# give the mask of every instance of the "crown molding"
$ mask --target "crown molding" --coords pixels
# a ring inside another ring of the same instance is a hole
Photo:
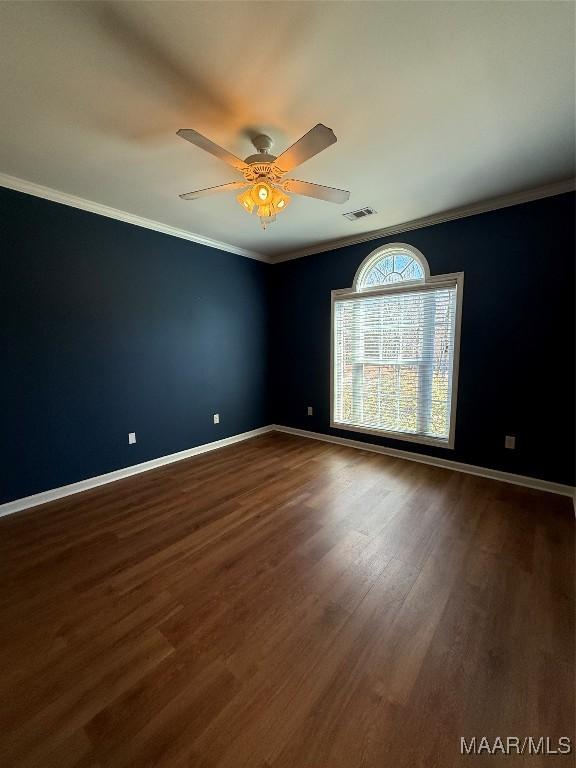
[[[180,229],[115,208],[79,197],[0,172],[0,186],[107,217],[189,241],[267,263],[274,264],[390,236],[471,216],[542,199],[576,190],[576,179],[571,179],[453,209],[358,235],[327,241],[318,245],[284,253],[275,256],[245,249],[188,231]]]
[[[270,259],[270,263],[278,263],[361,243],[411,231],[426,227],[529,202],[576,190],[576,178],[562,181],[520,192],[494,198],[484,201],[441,212],[417,219],[354,236],[346,237],[329,241],[318,245],[278,255]]]
[[[180,229],[118,209],[57,190],[6,174],[0,172],[0,186],[65,205],[148,229],[213,248],[264,262],[270,262],[270,258],[263,254],[199,235],[189,231]]]

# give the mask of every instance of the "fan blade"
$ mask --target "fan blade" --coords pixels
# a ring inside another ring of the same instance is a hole
[[[181,129],[177,131],[177,135],[181,137],[225,162],[240,172],[247,168],[247,164],[239,158],[213,142],[196,131],[192,129]]]
[[[350,195],[349,191],[337,189],[330,187],[293,179],[288,179],[282,183],[282,187],[287,191],[292,193],[320,199],[326,201],[340,204],[348,201]]]
[[[230,191],[243,188],[251,185],[244,181],[235,181],[223,185],[202,189],[179,195],[180,198],[186,200],[192,200],[216,193]]]
[[[318,124],[278,157],[276,159],[274,164],[286,173],[322,151],[337,141],[337,138],[332,130],[322,124]]]

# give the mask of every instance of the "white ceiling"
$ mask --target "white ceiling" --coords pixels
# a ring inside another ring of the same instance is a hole
[[[390,226],[465,205],[566,179],[574,175],[574,5],[568,2],[513,2],[95,2],[0,2],[0,172],[243,248],[272,256]],[[319,121],[332,127],[339,142],[291,173],[297,178],[351,190],[350,201],[344,207],[305,198],[294,198],[291,206],[266,232],[238,206],[232,193],[184,203],[177,194],[238,178],[225,164],[174,135],[179,128],[193,127],[241,157],[254,151],[246,134],[252,129],[269,132],[279,153]],[[379,213],[365,221],[349,222],[340,214],[368,205]]]

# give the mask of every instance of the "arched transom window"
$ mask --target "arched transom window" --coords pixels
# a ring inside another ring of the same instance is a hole
[[[380,249],[369,257],[364,263],[358,273],[355,283],[355,289],[359,291],[369,289],[378,286],[409,281],[424,280],[427,275],[428,269],[424,258],[421,253],[414,248],[403,244],[397,244]]]
[[[332,292],[332,427],[393,437],[404,440],[454,447],[459,335],[463,273],[431,276],[426,259],[419,250],[407,244],[395,243],[375,250],[363,261],[356,274],[352,288]]]

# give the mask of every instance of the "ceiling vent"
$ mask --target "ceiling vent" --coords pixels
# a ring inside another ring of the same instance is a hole
[[[366,207],[361,209],[351,212],[343,214],[343,216],[349,220],[354,221],[361,218],[375,214],[376,212],[372,207]]]

